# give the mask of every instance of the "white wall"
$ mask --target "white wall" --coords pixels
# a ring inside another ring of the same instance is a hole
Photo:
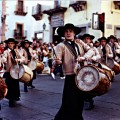
[[[15,9],[15,5],[17,4],[17,0],[16,1],[14,0],[10,1],[5,2],[7,3],[7,13],[9,14],[6,19],[7,28],[6,37],[6,38],[13,37],[13,31],[15,28],[16,23],[21,23],[23,24],[24,22],[24,30],[27,30],[27,38],[25,38],[31,41],[32,41],[32,39],[34,36],[34,32],[39,31],[43,31],[43,28],[42,26],[45,22],[46,26],[46,30],[49,30],[48,17],[47,15],[43,15],[43,16],[42,20],[36,21],[32,16],[32,7],[38,5],[36,4],[41,2],[38,0],[39,1],[35,0],[34,2],[29,0],[25,0],[24,6],[27,6],[28,10],[28,12],[26,16],[15,15],[14,13]],[[45,36],[48,37],[47,41],[48,40],[49,41],[49,37],[50,35]]]
[[[94,40],[98,40],[96,39],[102,36],[102,35],[100,30],[94,30],[92,29],[92,13],[96,13],[96,12],[100,13],[105,12],[105,35],[107,38],[110,34],[114,34],[115,31],[114,26],[116,26],[120,25],[120,21],[119,23],[120,17],[120,10],[116,11],[113,11],[113,13],[111,13],[111,0],[87,0],[87,10],[77,12],[76,13],[72,7],[68,7],[68,8],[64,15],[64,20],[65,24],[68,23],[72,23],[77,26],[85,26],[89,24],[91,25],[91,26],[87,27],[87,33],[92,34],[96,37],[95,38]],[[43,25],[45,22],[46,26],[46,30],[45,28],[43,42],[49,42],[50,40],[50,26],[48,18],[49,16],[45,14],[43,14],[43,16],[42,20],[36,21],[32,16],[32,7],[37,5],[37,3],[42,4],[40,3],[44,4],[42,10],[49,9],[53,8],[54,4],[50,1],[54,1],[53,0],[49,1],[43,0],[42,2],[39,0],[34,0],[34,2],[29,0],[25,0],[25,6],[29,7],[28,8],[28,12],[26,16],[22,16],[16,15],[14,13],[17,0],[8,0],[6,1],[7,5],[7,14],[9,14],[6,18],[7,29],[6,34],[6,38],[11,37],[13,37],[13,31],[15,28],[16,22],[19,23],[24,23],[24,30],[27,30],[27,38],[28,40],[32,40],[32,37],[34,37],[34,32],[39,31],[43,32]],[[69,6],[68,5],[68,3],[70,2],[62,0],[61,5]],[[112,28],[106,27],[110,25],[112,26]],[[1,0],[0,2],[1,4]]]
[[[65,24],[68,23],[72,23],[77,26],[82,26],[86,25],[85,26],[90,23],[91,26],[89,27],[88,28],[86,32],[90,34],[96,35],[95,36],[96,38],[95,39],[99,38],[100,36],[100,31],[98,30],[93,30],[92,27],[92,13],[95,13],[100,11],[101,10],[101,6],[97,6],[101,3],[101,0],[87,0],[87,10],[77,12],[76,13],[72,7],[68,8],[66,12],[65,13],[64,18],[65,16]]]
[[[105,32],[105,36],[107,37],[111,35],[115,35],[115,31],[114,26],[120,26],[120,10],[115,10],[114,7],[114,3],[113,5],[112,0],[107,1],[109,0],[103,0],[102,3],[102,7],[101,5],[102,11],[103,12],[105,12],[105,25],[106,23],[105,29],[106,27]],[[107,25],[111,25],[110,29],[109,27],[108,29]]]

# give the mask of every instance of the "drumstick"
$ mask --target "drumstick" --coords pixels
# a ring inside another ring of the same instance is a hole
[[[106,66],[107,64],[107,60],[108,58],[106,54],[106,56]]]
[[[55,50],[53,46],[51,46],[53,50],[53,52],[55,56],[56,59],[58,59],[57,55],[56,54]]]

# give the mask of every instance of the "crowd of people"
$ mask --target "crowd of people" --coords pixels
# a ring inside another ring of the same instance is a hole
[[[35,88],[33,79],[36,79],[36,75],[42,73],[46,67],[49,68],[49,74],[52,76],[53,80],[59,71],[59,74],[61,79],[65,79],[65,83],[63,93],[62,104],[60,109],[56,115],[54,119],[55,120],[83,120],[82,111],[83,113],[84,101],[89,102],[89,106],[87,106],[86,110],[90,110],[94,108],[94,103],[93,96],[87,92],[80,90],[77,86],[75,82],[76,76],[76,72],[79,64],[83,68],[86,64],[87,60],[87,64],[102,63],[106,65],[109,58],[112,59],[119,64],[120,62],[120,39],[115,37],[116,36],[110,35],[107,39],[106,37],[102,37],[97,40],[94,42],[93,40],[95,39],[94,35],[86,34],[76,38],[76,35],[80,33],[81,29],[77,27],[72,24],[69,23],[62,27],[59,27],[57,31],[58,35],[62,38],[64,37],[64,39],[60,43],[56,40],[57,44],[55,43],[42,43],[42,41],[33,40],[33,42],[29,41],[30,40],[25,40],[21,42],[16,41],[14,38],[9,38],[3,42],[0,43],[0,61],[1,77],[5,78],[5,82],[7,86],[8,91],[6,96],[5,96],[9,101],[9,107],[14,107],[17,101],[21,100],[20,99],[20,95],[19,80],[17,80],[11,76],[11,68],[15,65],[23,64],[30,67],[30,62],[32,65],[31,69],[33,73],[33,76],[29,82],[24,82],[24,92],[28,92],[28,87]],[[34,62],[36,66],[36,64],[39,60],[41,62],[45,65],[43,70],[37,70],[35,65],[35,69],[34,67]],[[20,79],[19,76],[19,70],[17,74],[18,74],[18,79]]]

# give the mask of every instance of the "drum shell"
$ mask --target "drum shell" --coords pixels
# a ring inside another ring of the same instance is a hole
[[[120,67],[119,62],[118,64],[115,60],[114,62],[114,67],[111,69],[114,71],[116,75],[120,73]]]
[[[44,69],[44,63],[40,61],[37,61],[37,65],[36,69],[37,71],[41,71],[41,73]]]
[[[32,72],[31,68],[27,67],[29,66],[23,65],[24,69],[24,73],[22,77],[20,78],[20,82],[27,83],[31,81],[33,77],[33,70]]]
[[[6,96],[7,92],[8,91],[7,86],[2,78],[0,76],[0,100],[4,98]]]
[[[103,62],[103,64],[104,64],[110,68],[114,71],[116,75],[120,73],[120,67],[119,63],[118,63],[111,58],[108,58],[107,61],[107,63]]]
[[[115,76],[115,72],[111,69],[105,65],[101,63],[99,63],[99,67],[104,70],[105,74],[108,76],[110,81],[113,82]]]
[[[12,78],[20,81],[20,82],[27,83],[32,80],[33,76],[33,71],[30,69],[32,68],[30,68],[26,65],[21,64],[18,66],[19,70],[18,68],[17,70],[17,65],[13,65],[10,70],[10,74]],[[16,73],[16,71],[17,71],[17,72]]]
[[[95,87],[90,90],[87,90],[87,91],[81,88],[80,89],[79,82],[77,79],[77,78],[76,76],[76,81],[77,87],[81,90],[89,93],[94,97],[95,96],[99,96],[104,94],[107,93],[111,86],[111,83],[108,77],[105,73],[104,70],[101,69],[97,67],[92,65],[87,65],[89,66],[84,66],[83,68],[82,67],[78,73],[78,75],[80,71],[83,72],[81,70],[85,67],[94,67],[92,68],[96,69],[96,70],[98,73],[99,78],[98,76],[99,79],[98,82]],[[84,89],[84,86],[83,87]]]

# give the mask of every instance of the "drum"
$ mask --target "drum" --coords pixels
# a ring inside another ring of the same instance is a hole
[[[21,64],[15,64],[17,65],[13,65],[10,70],[10,74],[13,79],[18,79],[21,81],[19,82],[28,83],[31,79],[32,81],[33,76],[33,72],[32,71],[28,66]]]
[[[7,86],[2,78],[0,76],[0,100],[4,98],[6,96],[7,92],[8,91]]]
[[[36,70],[42,72],[44,69],[44,63],[40,61],[37,61],[37,65]]]
[[[108,77],[111,82],[113,82],[115,76],[115,72],[111,69],[105,65],[101,63],[98,64],[100,65],[96,66],[104,70],[105,73]]]
[[[101,69],[93,65],[89,65],[82,67],[78,73],[76,77],[76,84],[79,89],[83,91],[91,93],[94,96],[99,96],[104,94],[107,93],[110,88],[111,84],[111,83],[108,77],[105,73],[104,70]]]
[[[116,73],[114,74],[119,74],[120,72],[120,66],[117,62],[110,58],[108,58],[107,61],[107,63],[104,62],[102,63],[106,65]]]
[[[30,70],[35,70],[37,65],[37,62],[35,60],[31,60],[28,64],[28,67],[32,69]]]

